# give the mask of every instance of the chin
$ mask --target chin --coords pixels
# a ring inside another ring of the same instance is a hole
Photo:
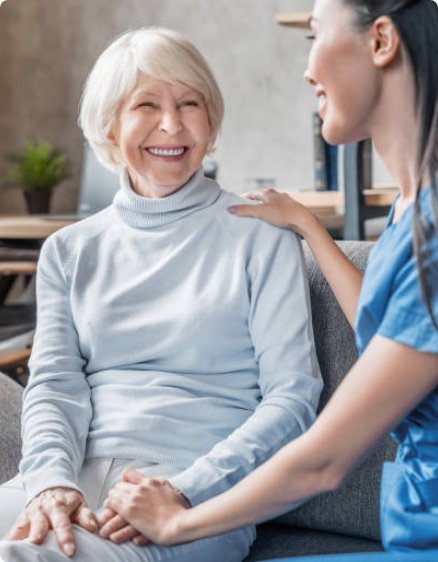
[[[339,127],[336,128],[332,127],[322,127],[322,136],[326,142],[332,145],[336,145],[347,144],[360,141],[369,138],[369,135],[365,134],[361,134],[350,130],[342,129]]]

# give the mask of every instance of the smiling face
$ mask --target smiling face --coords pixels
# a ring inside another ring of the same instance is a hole
[[[208,112],[203,96],[197,91],[182,83],[170,83],[158,80],[141,73],[136,86],[123,102],[118,112],[116,122],[109,136],[111,140],[118,149],[128,171],[133,189],[142,196],[154,198],[166,197],[176,191],[185,184],[200,166],[209,146],[211,135]]]
[[[380,86],[378,70],[374,64],[371,55],[371,38],[368,32],[359,32],[354,26],[354,12],[340,0],[316,0],[311,21],[314,38],[305,75],[306,80],[315,87],[315,93],[318,99],[318,111],[323,121],[322,133],[325,139],[332,144],[348,143],[369,137],[372,118],[380,96]]]

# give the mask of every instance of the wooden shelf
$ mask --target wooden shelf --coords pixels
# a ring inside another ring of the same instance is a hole
[[[296,13],[281,14],[276,17],[277,23],[284,26],[310,30],[310,22],[311,12],[298,12]]]

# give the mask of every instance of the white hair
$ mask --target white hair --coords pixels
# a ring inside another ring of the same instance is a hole
[[[109,138],[109,134],[113,127],[122,101],[135,87],[141,72],[155,79],[173,83],[180,82],[200,92],[205,100],[211,131],[209,150],[212,149],[222,122],[224,111],[224,103],[219,87],[207,62],[195,46],[181,34],[165,28],[142,28],[126,32],[114,40],[99,57],[91,71],[85,84],[80,104],[79,123],[84,135],[99,161],[106,167],[117,173],[123,165],[119,152]]]

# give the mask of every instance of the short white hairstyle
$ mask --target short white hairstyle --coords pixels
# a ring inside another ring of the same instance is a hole
[[[134,90],[139,78],[139,74],[143,73],[153,78],[171,83],[181,82],[201,93],[205,101],[211,130],[209,151],[212,150],[221,126],[224,112],[223,98],[215,78],[207,62],[195,46],[186,37],[170,29],[149,27],[144,27],[124,33],[113,41],[99,57],[86,80],[80,104],[79,123],[85,137],[100,162],[109,169],[117,173],[124,165],[119,152],[108,137],[115,123],[121,103]]]

